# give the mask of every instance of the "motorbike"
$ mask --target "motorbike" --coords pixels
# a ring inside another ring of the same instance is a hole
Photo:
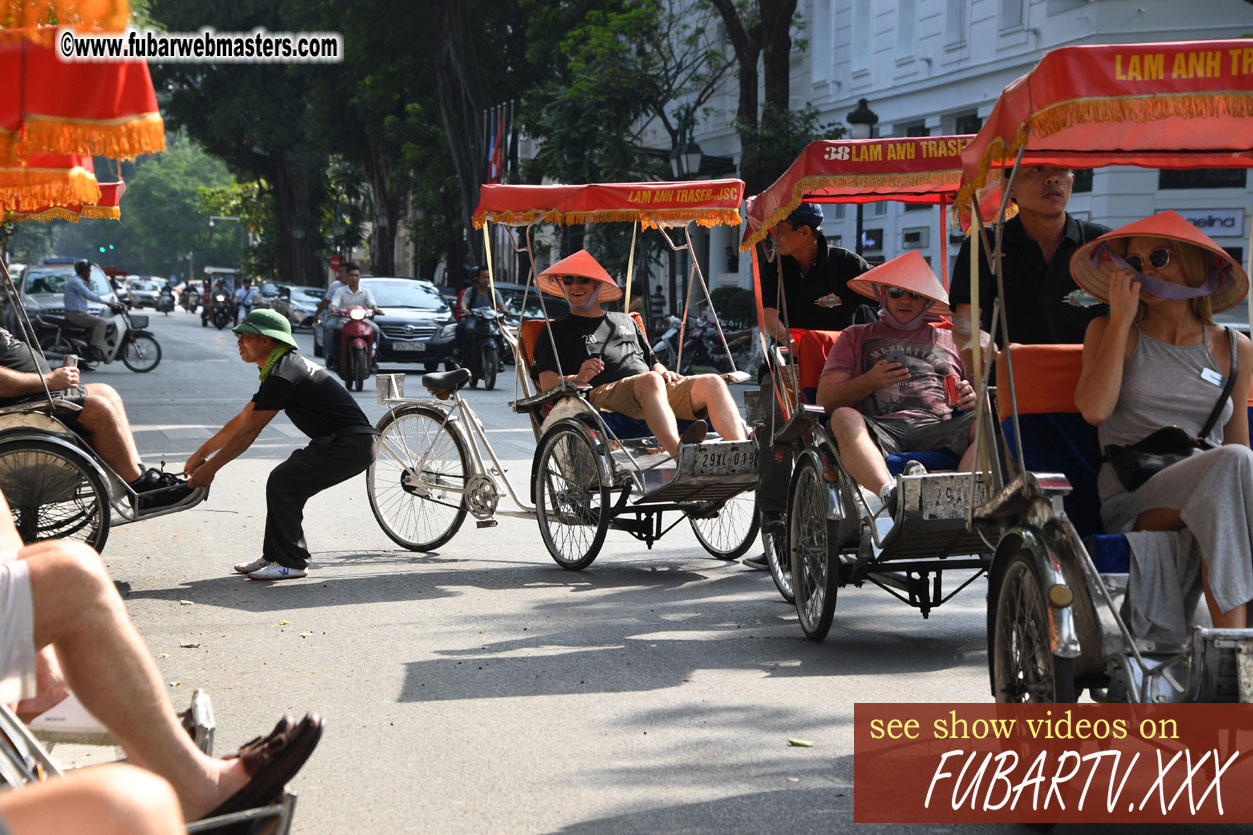
[[[481,308],[470,311],[470,321],[468,325],[471,329],[469,344],[468,367],[471,373],[470,387],[474,389],[481,378],[487,391],[494,390],[497,374],[501,367],[501,358],[503,354],[504,341],[501,331],[501,318],[499,312],[490,308]]]
[[[370,309],[354,305],[345,312],[347,319],[340,333],[339,351],[336,371],[349,390],[363,391],[364,380],[370,376],[375,354],[375,332],[368,320],[375,315]]]
[[[217,329],[222,330],[228,325],[232,324],[235,311],[233,300],[225,291],[217,290],[202,312],[202,327],[207,327],[211,321]]]
[[[180,302],[180,306],[188,312],[194,314],[200,306],[201,300],[201,294],[199,289],[194,286],[188,286],[181,295]]]
[[[127,368],[138,373],[146,373],[156,368],[162,356],[161,347],[151,332],[147,330],[150,318],[145,315],[131,315],[120,304],[108,320],[103,362],[107,364],[120,359]],[[38,342],[50,364],[55,367],[63,362],[65,356],[72,354],[80,357],[80,369],[89,370],[93,367],[87,360],[95,354],[89,350],[90,331],[69,323],[62,317],[42,316],[34,320]]]
[[[658,362],[670,369],[677,370],[676,365],[678,350],[678,343],[682,320],[677,316],[671,315],[666,318],[667,327],[658,341],[652,346],[652,350]]]
[[[698,316],[689,324],[683,345],[681,367],[677,369],[680,374],[687,375],[693,373],[697,367],[709,368],[718,373],[728,372],[732,368],[729,357],[713,322],[703,316]]]
[[[170,312],[174,310],[175,304],[175,300],[173,291],[168,285],[164,285],[161,290],[156,305],[156,310],[168,316]]]

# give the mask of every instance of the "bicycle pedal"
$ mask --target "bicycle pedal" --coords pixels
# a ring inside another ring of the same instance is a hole
[[[494,519],[487,520],[480,520],[476,522],[476,527],[481,529],[482,528],[489,528],[496,527],[499,523]]]

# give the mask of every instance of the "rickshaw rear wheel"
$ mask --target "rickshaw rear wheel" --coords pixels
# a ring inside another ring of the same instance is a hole
[[[86,454],[49,441],[20,440],[0,446],[0,488],[8,502],[16,528],[24,544],[50,539],[65,539],[86,543],[98,552],[102,551],[107,540],[110,526],[109,496],[105,482]]]
[[[1052,655],[1049,633],[1048,605],[1033,556],[1019,552],[1008,562],[998,591],[993,646],[993,678],[996,701],[1011,703],[1063,703],[1077,701],[1072,660]]]
[[[742,556],[752,545],[756,539],[759,528],[759,520],[755,507],[755,492],[749,491],[735,496],[724,502],[715,515],[707,516],[689,516],[689,522],[699,542],[715,558],[723,560],[733,560]]]
[[[838,591],[838,554],[831,553],[838,543],[838,525],[828,519],[824,477],[815,461],[806,457],[801,463],[796,475],[789,511],[787,544],[791,568],[791,586],[801,626],[807,638],[816,641],[824,641],[832,623]]]
[[[588,431],[571,424],[557,425],[541,439],[541,449],[535,474],[536,512],[543,542],[556,563],[567,570],[581,570],[593,562],[603,544],[609,525],[609,490],[599,462],[600,456]]]
[[[768,568],[775,585],[784,600],[790,604],[795,602],[795,597],[792,585],[791,563],[786,534],[773,534],[762,531],[762,541],[766,556]]]
[[[467,455],[461,437],[446,424],[443,411],[429,406],[417,405],[386,414],[376,427],[380,430],[378,456],[367,472],[367,493],[374,516],[385,534],[400,546],[413,551],[431,551],[445,544],[458,532],[467,514],[463,492],[468,476]],[[420,461],[422,465],[420,473],[415,471]]]

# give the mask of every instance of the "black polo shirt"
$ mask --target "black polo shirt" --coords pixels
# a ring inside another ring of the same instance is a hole
[[[252,399],[255,411],[284,411],[295,426],[311,438],[326,436],[349,427],[371,425],[364,413],[340,382],[323,367],[315,364],[293,350],[280,357]]]
[[[872,268],[860,255],[838,246],[828,245],[822,232],[816,232],[817,254],[814,263],[806,274],[802,272],[796,259],[791,256],[782,256],[782,267],[787,325],[792,328],[827,330],[842,330],[852,324],[855,310],[862,304],[875,305],[873,300],[849,288],[847,282]],[[778,266],[761,258],[759,262],[763,307],[778,309],[781,321],[784,315],[778,300]]]
[[[1089,322],[1108,313],[1108,307],[1079,288],[1069,272],[1069,260],[1079,246],[1110,230],[1107,226],[1078,220],[1067,214],[1063,238],[1050,262],[1045,262],[1042,249],[1026,232],[1020,218],[1016,217],[1004,223],[1002,258],[1006,298],[1003,304],[1011,342],[1029,344],[1065,344],[1082,343]],[[970,238],[966,238],[956,259],[949,292],[950,305],[970,304]],[[998,293],[990,266],[980,253],[980,307],[982,328],[989,331],[993,303]],[[988,227],[989,240],[994,242],[994,227]],[[999,325],[994,339],[1001,344]]]

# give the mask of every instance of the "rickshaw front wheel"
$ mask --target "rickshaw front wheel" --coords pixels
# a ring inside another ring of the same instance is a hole
[[[609,487],[603,475],[598,453],[587,430],[571,424],[559,425],[542,437],[535,478],[536,512],[543,542],[556,563],[567,570],[581,570],[593,562],[603,544],[609,525]]]
[[[792,584],[791,564],[786,534],[769,533],[763,530],[761,538],[771,576],[780,594],[785,601],[790,604],[796,602]]]
[[[1026,553],[1018,553],[1007,564],[998,593],[993,646],[993,681],[996,701],[1010,703],[1063,703],[1077,701],[1072,660],[1053,655],[1050,642],[1048,605],[1033,557]]]
[[[788,548],[791,567],[791,586],[801,626],[807,638],[816,641],[824,640],[831,626],[838,592],[838,553],[833,552],[838,542],[838,524],[829,520],[824,477],[813,458],[804,458],[797,472],[789,510],[788,533]]]
[[[102,551],[108,537],[110,522],[109,496],[104,480],[85,454],[49,441],[19,440],[0,446],[0,488],[8,502],[16,528],[24,544],[50,539],[65,539],[86,543],[98,552]]]
[[[743,555],[752,545],[756,539],[759,528],[759,521],[755,506],[755,492],[749,491],[737,495],[725,501],[714,515],[689,515],[689,522],[699,542],[715,558],[723,560],[734,560]]]

